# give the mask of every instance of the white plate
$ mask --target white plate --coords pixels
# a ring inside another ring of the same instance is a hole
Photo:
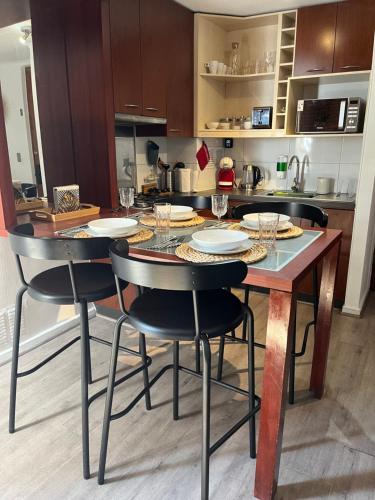
[[[109,232],[104,234],[99,234],[91,229],[89,228],[85,231],[90,235],[94,237],[106,237],[113,238],[113,239],[132,236],[140,232],[143,229],[140,227],[136,227],[131,229],[124,233],[121,233],[117,232],[113,233]]]
[[[235,249],[227,250],[218,249],[218,250],[204,248],[202,247],[194,241],[193,240],[187,243],[193,249],[200,252],[208,254],[211,254],[216,255],[214,254],[223,255],[229,255],[247,251],[248,250],[253,246],[253,244],[249,239],[245,241],[244,241],[237,247]]]
[[[130,218],[103,218],[95,220],[89,222],[88,225],[91,230],[98,235],[107,235],[111,234],[112,236],[117,235],[121,235],[128,234],[132,230],[138,225],[138,221]]]
[[[278,225],[277,230],[278,232],[287,230],[293,227],[293,224],[290,222],[286,221]],[[246,222],[248,221],[241,221],[240,224],[243,227],[247,229],[255,231],[259,231],[259,225],[250,225]]]
[[[251,214],[246,214],[243,216],[243,220],[250,226],[254,227],[258,227],[259,223],[258,213],[253,213]],[[283,214],[279,214],[279,223],[283,223],[289,221],[291,217]]]
[[[248,239],[248,235],[241,231],[235,231],[223,229],[208,229],[206,230],[198,231],[192,234],[192,239],[202,248],[220,250],[231,250],[237,248],[244,241]]]
[[[176,214],[171,213],[171,220],[174,221],[181,221],[190,220],[197,216],[197,213],[193,211],[189,212],[187,212],[175,213]]]
[[[171,206],[171,214],[179,214],[193,211],[193,207],[188,206],[172,205]]]

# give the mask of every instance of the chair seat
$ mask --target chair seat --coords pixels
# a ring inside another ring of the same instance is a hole
[[[195,336],[194,314],[193,307],[193,297],[191,292],[178,291],[150,290],[135,299],[130,308],[128,321],[141,333],[153,335],[161,339],[174,340],[193,340]],[[216,337],[224,334],[236,328],[243,321],[243,312],[242,305],[239,299],[228,291],[221,289],[220,290],[204,291],[198,292],[200,331],[210,337]]]
[[[104,263],[80,263],[74,265],[74,270],[78,293],[80,299],[90,302],[110,297],[116,294],[116,288],[115,281],[111,265]],[[64,265],[49,269],[40,273],[32,278],[28,291],[29,295],[33,298],[40,301],[62,305],[74,303],[74,300],[68,265]],[[128,284],[120,281],[123,290]]]

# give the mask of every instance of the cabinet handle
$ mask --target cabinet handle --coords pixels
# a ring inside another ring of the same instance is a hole
[[[181,132],[182,130],[178,128],[171,128],[170,127],[169,132]]]
[[[151,111],[158,111],[158,108],[152,107],[146,107],[146,110]]]
[[[340,69],[360,69],[360,66],[358,65],[348,65],[340,67]]]
[[[138,108],[139,106],[135,104],[125,104],[125,107],[134,108]]]
[[[322,67],[318,68],[313,68],[306,71],[308,72],[320,72],[325,70],[325,68],[321,68]]]

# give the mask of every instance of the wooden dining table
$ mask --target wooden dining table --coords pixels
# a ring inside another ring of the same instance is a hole
[[[321,272],[320,291],[310,383],[310,390],[313,396],[318,399],[323,398],[331,329],[335,280],[342,234],[340,230],[318,228],[320,235],[277,272],[248,265],[248,274],[243,284],[269,289],[269,300],[263,382],[261,397],[260,421],[254,491],[254,496],[263,500],[273,499],[277,489],[287,394],[287,386],[289,371],[294,317],[298,289],[303,280],[315,265],[321,264]],[[36,236],[56,236],[56,231],[86,223],[90,218],[58,223],[33,222]],[[168,253],[130,246],[129,254],[152,260],[182,262],[173,252]],[[102,212],[101,217],[109,217],[109,212]],[[27,218],[23,217],[18,222],[26,222]]]

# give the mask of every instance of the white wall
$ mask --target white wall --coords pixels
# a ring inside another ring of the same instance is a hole
[[[32,158],[32,150],[28,120],[28,113],[24,73],[24,67],[30,64],[30,60],[0,63],[0,79],[4,106],[5,122],[7,134],[8,146],[12,177],[15,180],[19,180],[23,182],[34,182],[35,180],[33,163]],[[17,159],[17,153],[21,154],[21,163]]]
[[[370,83],[365,125],[362,158],[358,184],[358,189],[350,257],[346,297],[343,312],[356,315],[360,315],[366,300],[370,287],[374,250],[375,228],[375,146],[375,82],[373,74]],[[375,54],[372,67],[375,68]]]

